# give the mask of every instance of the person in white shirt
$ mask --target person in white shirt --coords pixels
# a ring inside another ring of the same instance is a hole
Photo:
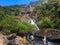
[[[34,40],[34,36],[32,35],[30,36],[32,41]]]
[[[44,41],[44,45],[46,45],[46,36],[44,36],[43,43]]]

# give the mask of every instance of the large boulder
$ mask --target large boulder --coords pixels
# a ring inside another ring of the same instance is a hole
[[[37,37],[42,37],[46,36],[46,38],[50,41],[56,42],[60,42],[60,30],[54,29],[43,29],[45,30],[40,30],[36,31],[33,35]]]
[[[9,40],[15,39],[16,38],[16,34],[14,33],[7,36],[8,41]]]
[[[54,29],[48,29],[47,33],[46,34],[47,37],[51,39],[59,39],[60,37],[60,30]]]
[[[47,40],[53,42],[60,42],[60,30],[54,29],[48,29],[47,33],[46,34]]]
[[[60,30],[54,29],[46,29],[42,30],[39,30],[37,31],[32,35],[36,36],[40,37],[40,36],[44,37],[45,36],[49,38],[54,39],[60,38]]]

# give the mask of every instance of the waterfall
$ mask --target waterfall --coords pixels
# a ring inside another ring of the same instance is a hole
[[[37,22],[33,19],[30,19],[30,22],[31,24],[36,26],[37,30],[39,30],[39,28],[35,22]]]

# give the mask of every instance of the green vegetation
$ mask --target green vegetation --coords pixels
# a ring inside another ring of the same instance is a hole
[[[0,6],[0,13],[8,14],[9,15],[13,15],[17,16],[20,15],[21,12],[19,7],[13,6],[8,6],[4,7]]]
[[[40,28],[55,28],[53,26],[55,25],[52,25],[53,23],[50,19],[46,18],[44,18],[40,20],[39,24]]]
[[[30,24],[31,23],[29,23],[25,21],[18,21],[20,20],[16,19],[16,16],[18,16],[20,12],[17,8],[14,7],[13,9],[10,7],[0,7],[0,31],[4,32],[6,34],[16,33],[20,34],[24,34],[31,33],[35,30],[36,30],[35,26]],[[13,13],[15,14],[12,14]]]
[[[27,23],[27,20],[30,20],[28,19],[26,20],[25,18],[25,14],[27,11],[22,8],[26,5],[21,5],[21,6],[18,6],[16,5],[16,6],[7,6],[7,7],[2,7],[2,6],[0,6],[0,31],[4,32],[4,33],[6,33],[6,34],[10,34],[10,33],[27,34],[27,33],[31,33],[37,29],[35,27],[34,25],[31,25],[31,24]],[[34,5],[34,10],[31,12],[31,15],[33,15],[34,19],[36,19],[37,20],[37,23],[40,29],[45,29],[45,28],[54,28],[54,29],[60,29],[60,1],[59,0],[54,0],[52,1],[52,0],[51,1],[49,0],[47,2],[38,3]],[[16,17],[20,19],[16,19]],[[20,21],[20,20],[24,20],[24,21]],[[21,18],[23,16],[23,18]],[[25,11],[26,11],[26,12]],[[23,13],[23,14],[22,13]],[[19,17],[20,16],[20,17]],[[31,16],[32,17],[32,16]]]
[[[52,1],[48,0],[47,2],[43,2],[36,5],[33,11],[33,13],[35,17],[38,21],[38,26],[41,28],[51,28],[60,29],[59,26],[60,28],[60,1],[58,0],[50,0]],[[45,1],[46,1],[47,0],[45,0]],[[46,19],[47,18],[49,19]]]
[[[19,29],[20,28],[18,32],[19,33],[25,34],[30,33],[31,33],[35,30],[36,30],[35,26],[33,25],[28,24],[30,23],[25,22],[21,22],[20,25]]]
[[[4,15],[6,16],[5,17],[4,19],[3,16],[5,16],[3,15],[1,15],[2,17],[0,17],[3,18],[1,21],[0,22],[0,30],[1,30],[7,34],[13,33],[26,34],[29,32],[30,33],[31,33],[35,30],[36,30],[35,26],[30,24],[26,22],[20,22],[14,17],[16,16]]]

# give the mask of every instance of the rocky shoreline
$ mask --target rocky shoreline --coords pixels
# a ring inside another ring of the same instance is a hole
[[[23,38],[24,37],[18,36],[15,34],[11,34],[7,36],[0,33],[0,45],[24,45]],[[30,45],[28,42],[27,43]]]

